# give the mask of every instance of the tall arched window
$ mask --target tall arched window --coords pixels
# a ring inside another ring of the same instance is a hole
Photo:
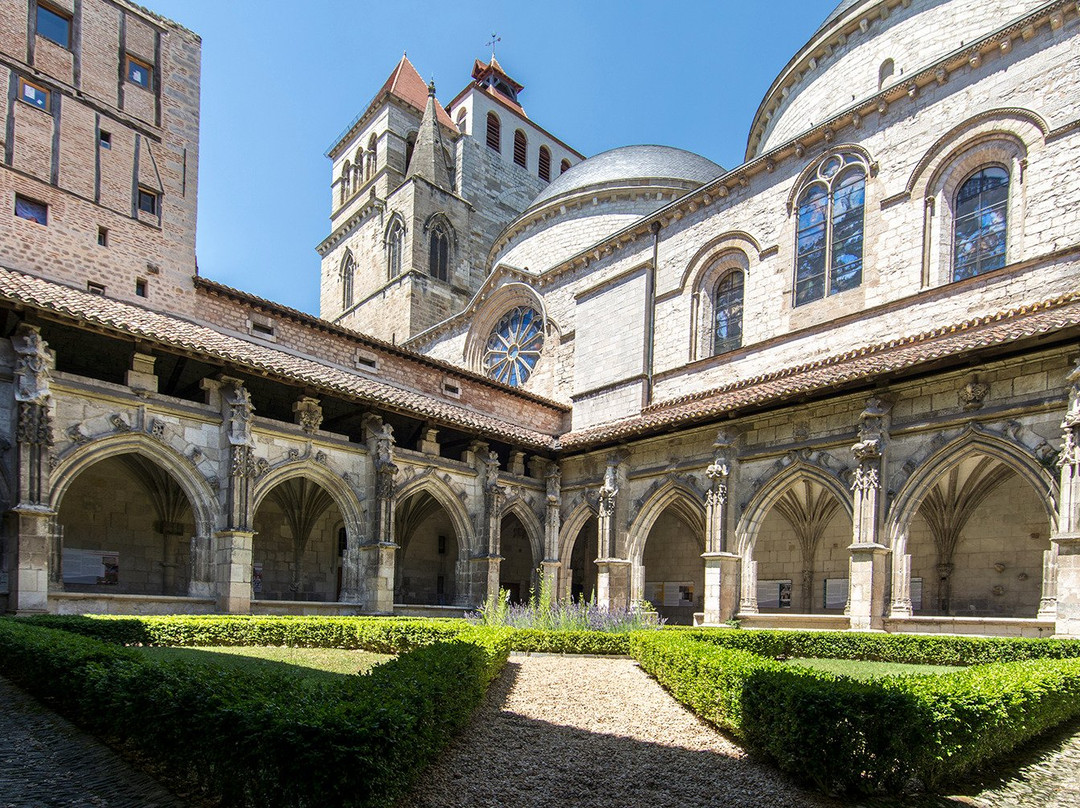
[[[347,160],[342,169],[340,180],[340,204],[344,204],[349,195],[350,191],[351,163]]]
[[[540,356],[544,340],[542,318],[534,308],[519,305],[503,316],[490,333],[485,351],[484,362],[486,372],[489,377],[515,387],[523,385],[531,374]]]
[[[366,178],[369,179],[374,175],[377,170],[377,146],[378,142],[377,137],[374,133],[369,138],[367,155],[366,156]]]
[[[739,348],[742,344],[742,328],[744,287],[743,274],[737,270],[726,274],[717,285],[714,296],[714,315],[713,332],[714,336],[713,353],[720,354]]]
[[[887,82],[892,79],[895,71],[895,66],[894,61],[890,58],[886,58],[881,64],[879,68],[878,85],[878,90],[882,89]]]
[[[957,281],[1003,267],[1006,262],[1006,237],[1009,173],[1004,167],[988,166],[977,171],[960,186],[956,196],[954,222],[954,249],[953,280]]]
[[[527,163],[527,138],[523,130],[517,129],[514,134],[514,142],[513,157],[514,163],[522,167],[526,167]]]
[[[414,150],[417,137],[417,132],[410,132],[406,138],[405,151],[405,171],[408,172],[409,167]]]
[[[798,214],[794,305],[800,305],[859,286],[861,282],[863,260],[863,234],[866,170],[860,159],[850,154],[837,154],[823,161],[798,199]]]
[[[355,266],[353,257],[351,252],[347,252],[342,262],[341,269],[342,297],[342,310],[345,311],[352,307],[354,300],[354,282]]]
[[[404,228],[400,220],[395,218],[388,227],[386,238],[386,245],[388,277],[392,279],[400,275],[402,267],[403,239]]]
[[[467,118],[468,112],[466,107],[461,107],[457,113],[456,118],[456,124],[459,131],[464,134],[466,132],[467,124]]]
[[[541,146],[539,150],[538,163],[538,174],[539,178],[545,181],[550,181],[551,177],[551,153],[547,146]]]
[[[429,272],[431,276],[444,281],[448,281],[450,238],[446,225],[441,221],[435,223],[432,227],[430,237]]]
[[[486,119],[486,142],[488,147],[498,152],[501,150],[501,123],[497,115],[493,112],[488,112]]]
[[[571,166],[570,160],[563,159],[560,164],[560,174],[568,170]]]

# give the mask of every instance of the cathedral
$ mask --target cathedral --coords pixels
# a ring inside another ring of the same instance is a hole
[[[495,59],[475,62],[453,98],[440,92],[404,56],[328,150],[330,230],[321,242],[318,317],[200,276],[195,259],[200,37],[128,0],[20,0],[0,6],[0,48],[7,91],[0,184],[8,207],[0,246],[0,497],[6,504],[0,539],[0,610],[18,613],[462,614],[502,590],[523,601],[543,577],[560,595],[615,609],[655,608],[668,623],[1021,636],[1080,636],[1080,7],[1076,0],[843,0],[778,74],[752,118],[744,161],[730,168],[672,146],[630,145],[586,157],[528,116],[525,86]]]

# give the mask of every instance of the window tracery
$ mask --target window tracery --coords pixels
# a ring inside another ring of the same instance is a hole
[[[535,309],[525,306],[518,306],[506,313],[492,330],[485,349],[484,362],[485,371],[489,377],[514,387],[521,386],[527,381],[540,357],[544,340],[542,318]]]
[[[981,168],[964,181],[957,192],[954,211],[954,249],[952,279],[958,281],[1003,267],[1006,262],[1007,207],[1009,190],[1009,173],[1004,167],[994,165]]]
[[[794,306],[800,305],[860,286],[862,277],[865,187],[867,172],[862,160],[854,154],[839,153],[824,160],[798,198],[797,211],[796,261]]]
[[[719,354],[738,349],[742,344],[742,332],[744,285],[743,272],[735,271],[726,274],[716,286],[714,296],[713,343],[713,354]]]

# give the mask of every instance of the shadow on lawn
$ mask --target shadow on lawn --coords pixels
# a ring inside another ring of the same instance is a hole
[[[160,646],[151,646],[136,649],[152,662],[173,661],[189,664],[224,666],[251,671],[288,675],[306,679],[326,681],[352,677],[360,673],[366,673],[376,666],[393,658],[387,655],[358,652],[356,669],[348,672],[337,672],[309,666],[298,662],[270,659],[245,654],[241,648],[216,650],[212,651],[198,647]]]

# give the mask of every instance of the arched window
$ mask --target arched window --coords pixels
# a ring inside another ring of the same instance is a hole
[[[417,139],[417,132],[410,132],[406,138],[405,151],[405,171],[407,174]]]
[[[566,172],[571,166],[571,162],[567,159],[563,159],[560,164],[560,174]]]
[[[461,107],[457,113],[456,118],[456,124],[459,131],[464,134],[467,127],[467,116],[468,112],[466,107]]]
[[[514,163],[522,167],[526,167],[527,163],[527,139],[525,134],[521,129],[515,130],[514,137],[514,144],[513,157]]]
[[[365,161],[365,156],[363,147],[359,147],[355,154],[352,172],[352,185],[354,190],[358,190],[365,181],[364,169]]]
[[[545,181],[550,181],[551,177],[551,153],[547,146],[541,146],[539,150],[538,163],[538,174],[539,178]]]
[[[523,385],[531,374],[540,356],[544,339],[542,319],[537,310],[524,306],[518,306],[502,317],[491,332],[486,346],[484,360],[485,371],[489,377],[514,387]]]
[[[850,153],[831,156],[820,164],[810,183],[798,197],[798,214],[794,305],[800,305],[860,286],[862,277],[864,205],[866,170],[860,159]]]
[[[403,239],[404,228],[400,220],[395,217],[387,229],[386,244],[388,277],[392,279],[400,275],[402,267]]]
[[[347,252],[342,262],[341,269],[342,297],[342,310],[345,311],[352,307],[354,300],[354,275],[355,266],[353,257],[351,252]]]
[[[744,284],[742,272],[734,271],[726,274],[717,285],[714,295],[714,315],[713,332],[714,336],[713,353],[720,354],[739,348],[742,344],[742,331]]]
[[[340,204],[344,204],[349,195],[350,191],[351,163],[347,160],[342,169],[340,180]]]
[[[895,67],[893,59],[887,57],[881,64],[879,68],[878,85],[878,90],[882,89],[885,85],[893,76],[895,71]]]
[[[953,280],[957,281],[1003,267],[1006,262],[1006,235],[1009,174],[1005,168],[998,166],[988,166],[977,171],[960,186],[956,196],[954,222],[954,249]]]
[[[439,221],[433,225],[430,236],[429,273],[432,277],[445,281],[449,280],[449,265],[450,239],[447,227],[443,222]]]
[[[377,172],[377,136],[373,133],[369,138],[367,155],[366,156],[366,178],[369,179]]]
[[[501,150],[501,123],[497,115],[493,112],[488,112],[486,120],[486,142],[488,147],[498,152]]]

